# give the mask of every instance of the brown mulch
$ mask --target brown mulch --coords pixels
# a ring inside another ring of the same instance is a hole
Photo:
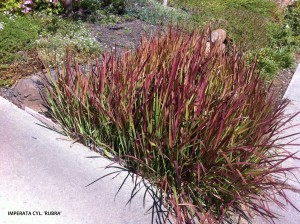
[[[127,21],[121,23],[110,25],[102,25],[94,24],[90,25],[91,30],[93,35],[102,45],[105,51],[109,51],[113,48],[116,47],[117,50],[128,49],[128,50],[136,48],[140,42],[142,35],[152,36],[157,30],[157,26],[151,25],[145,22],[138,20],[133,20]]]

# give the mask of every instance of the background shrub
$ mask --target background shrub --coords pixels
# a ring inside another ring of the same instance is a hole
[[[77,7],[81,9],[86,10],[90,13],[94,13],[95,12],[101,8],[101,1],[97,0],[82,0],[81,2],[80,0],[80,5],[78,6]]]
[[[70,55],[66,58],[64,70],[57,71],[58,80],[48,84],[49,106],[53,115],[69,135],[89,145],[100,146],[103,153],[124,165],[130,170],[145,178],[160,189],[162,201],[169,212],[166,218],[174,216],[178,223],[218,223],[229,217],[231,213],[238,214],[245,218],[250,219],[247,209],[268,219],[272,219],[277,215],[268,208],[270,201],[280,202],[278,196],[282,196],[289,202],[284,193],[284,189],[291,189],[286,183],[286,173],[294,168],[281,168],[281,163],[289,158],[295,158],[293,154],[286,152],[277,142],[276,136],[287,121],[283,114],[287,102],[275,103],[274,96],[269,94],[269,88],[256,72],[256,63],[247,68],[241,55],[234,51],[232,56],[222,53],[217,43],[208,52],[206,45],[209,36],[207,32],[187,34],[169,28],[165,35],[160,34],[151,40],[143,38],[137,52],[127,52],[118,57],[114,55],[104,55],[102,62],[98,60],[84,70]]]
[[[152,24],[164,24],[185,22],[189,17],[188,13],[180,9],[171,7],[166,7],[162,6],[161,2],[159,2],[155,0],[148,0],[141,1],[129,0],[126,4],[126,10],[128,14],[144,21],[148,22]]]
[[[247,54],[248,61],[251,62],[255,56],[258,58],[258,64],[257,66],[259,70],[262,77],[268,81],[272,80],[272,79],[276,78],[276,74],[281,70],[286,69],[292,67],[295,63],[294,53],[288,48],[284,47],[280,48],[276,48],[266,47],[268,48],[263,48],[252,52]]]
[[[49,14],[60,14],[64,12],[63,5],[61,1],[57,0],[9,0],[5,0],[1,2],[0,3],[0,11],[18,14],[28,13],[34,11],[44,11],[48,13]]]
[[[300,34],[300,4],[299,2],[295,2],[294,4],[289,6],[287,10],[288,11],[285,17],[287,23],[292,30],[292,31],[295,36],[299,36]]]
[[[214,24],[218,21],[223,21],[223,23],[216,23],[220,26],[215,28],[224,28],[235,42],[246,50],[258,49],[267,46],[268,40],[267,36],[268,32],[267,27],[268,22],[273,19],[278,10],[275,3],[273,1],[265,0],[203,0],[199,1],[195,0],[185,0],[183,1],[175,0],[170,1],[174,6],[183,8],[190,11],[192,15],[191,17],[196,27],[203,27],[210,23]]]
[[[111,13],[119,14],[123,14],[125,11],[125,0],[101,0],[103,1],[102,6],[103,7],[107,8]]]
[[[0,12],[6,12],[4,11],[11,12],[20,12],[21,10],[21,6],[23,1],[21,0],[5,0],[0,2]]]
[[[62,2],[63,1],[57,0],[34,0],[32,6],[32,10],[37,11],[44,11],[48,14],[50,15],[54,14],[58,15],[63,13],[64,12],[64,8]]]

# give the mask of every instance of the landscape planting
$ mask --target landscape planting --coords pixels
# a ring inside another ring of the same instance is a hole
[[[286,194],[287,190],[300,191],[289,184],[290,176],[295,174],[297,167],[287,167],[283,165],[287,160],[300,160],[295,152],[287,151],[287,146],[293,145],[289,138],[298,135],[284,136],[284,131],[289,128],[289,123],[297,114],[285,114],[289,103],[275,87],[284,92],[291,78],[287,77],[292,71],[300,51],[300,1],[282,8],[273,0],[171,0],[167,1],[145,0],[83,0],[79,1],[41,0],[4,0],[0,5],[0,94],[21,107],[19,102],[45,102],[36,106],[46,116],[59,125],[64,134],[75,142],[80,142],[112,161],[112,167],[117,166],[136,175],[135,184],[148,183],[146,190],[158,204],[152,207],[153,213],[155,206],[161,207],[166,211],[158,215],[162,224],[170,222],[181,224],[205,223],[239,223],[243,221],[250,223],[258,216],[267,221],[273,222],[279,216],[269,205],[275,205],[282,209],[286,206],[282,201],[299,211]],[[135,187],[132,191],[133,198],[139,191]],[[156,194],[151,193],[150,188],[156,190]],[[42,98],[35,99],[39,92]],[[28,77],[22,84],[23,77]]]

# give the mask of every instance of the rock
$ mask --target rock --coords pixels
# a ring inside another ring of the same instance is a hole
[[[219,29],[215,30],[210,33],[210,37],[208,42],[206,43],[206,47],[205,54],[208,54],[210,52],[212,44],[217,44],[220,51],[225,52],[226,47],[225,42],[227,35],[226,36],[226,31],[222,29]]]
[[[206,55],[210,52],[211,48],[211,42],[207,42],[206,45],[205,53]],[[226,48],[226,45],[223,43],[222,43],[219,48],[222,52],[225,52]]]
[[[211,32],[211,39],[210,39],[212,43],[217,42],[224,43],[225,40],[227,35],[226,36],[226,31],[222,29],[217,29]]]
[[[40,77],[36,75],[32,75],[32,76],[19,80],[16,85],[12,88],[13,95],[10,100],[19,107],[25,110],[25,106],[30,108],[38,112],[44,112],[47,110],[46,109],[43,105],[43,98],[41,94],[41,90],[42,92],[44,88],[44,85],[41,78]]]

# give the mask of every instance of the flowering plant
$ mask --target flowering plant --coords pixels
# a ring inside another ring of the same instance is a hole
[[[21,6],[21,12],[24,13],[29,13],[32,9],[33,1],[31,0],[23,0],[23,4]]]

